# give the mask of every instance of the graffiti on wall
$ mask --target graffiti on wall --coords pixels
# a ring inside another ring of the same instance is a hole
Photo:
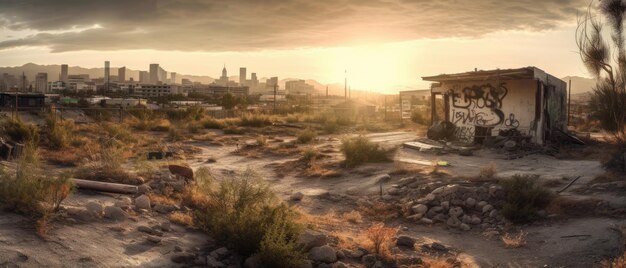
[[[508,92],[504,82],[496,86],[489,84],[475,85],[463,88],[460,92],[452,91],[451,95],[452,105],[451,121],[456,125],[461,124],[488,127],[492,127],[500,125],[504,125],[508,127],[519,127],[519,121],[515,119],[515,115],[511,113],[506,117],[502,110],[502,103]]]

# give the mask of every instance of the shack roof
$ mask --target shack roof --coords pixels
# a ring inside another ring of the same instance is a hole
[[[499,79],[504,80],[531,79],[537,78],[541,74],[546,74],[541,70],[533,66],[514,69],[506,69],[484,70],[473,71],[453,74],[442,74],[434,76],[421,77],[424,81],[443,82],[454,81],[458,82],[473,81],[482,81]]]

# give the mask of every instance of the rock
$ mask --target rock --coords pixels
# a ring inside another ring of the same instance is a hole
[[[304,260],[303,263],[297,268],[313,268],[313,266],[310,260]]]
[[[176,181],[171,183],[172,189],[175,191],[173,192],[181,193],[185,191],[187,185],[185,181],[183,180],[179,180],[181,181]]]
[[[448,250],[448,248],[441,244],[436,242],[433,242],[430,246],[430,248],[436,250],[441,251],[443,251],[447,252]]]
[[[335,249],[330,246],[326,245],[324,245],[324,246],[312,248],[309,252],[309,259],[316,261],[328,263],[332,263],[337,261],[337,257]]]
[[[460,199],[455,199],[457,198],[453,199],[450,201],[451,205],[456,206],[462,206],[464,205],[464,201]]]
[[[169,222],[164,222],[162,223],[161,223],[160,227],[162,231],[166,232],[170,232],[171,230],[171,223]]]
[[[416,240],[410,236],[402,235],[397,238],[396,243],[397,246],[405,247],[413,249],[416,242]]]
[[[388,194],[386,194],[382,196],[382,199],[386,201],[389,201],[393,199],[393,196]]]
[[[227,248],[226,247],[222,247],[212,251],[209,255],[214,258],[220,260],[222,260],[223,259],[229,255],[229,252]]]
[[[433,224],[433,220],[432,220],[428,218],[424,217],[420,219],[420,222],[423,224]]]
[[[293,193],[290,197],[289,200],[294,201],[301,201],[303,199],[304,195],[304,194],[300,192],[295,192],[297,193]]]
[[[465,230],[463,231],[467,231],[471,230],[471,228],[468,224],[464,223],[461,223],[460,225],[460,229]]]
[[[471,224],[476,225],[480,224],[482,222],[481,218],[475,215],[471,217]]]
[[[504,144],[505,149],[510,150],[514,150],[517,145],[517,143],[516,142],[511,140],[507,140]]]
[[[463,149],[459,150],[459,155],[464,156],[471,156],[473,155],[473,151],[470,149]]]
[[[152,235],[163,236],[163,234],[161,231],[145,226],[138,226],[137,230],[144,233],[150,234]]]
[[[489,217],[493,218],[497,218],[497,217],[499,214],[497,210],[494,209],[489,212]]]
[[[408,178],[403,178],[399,180],[397,184],[398,184],[399,187],[403,187],[411,184],[417,181],[417,178],[415,177],[406,177]]]
[[[308,251],[315,247],[319,247],[327,244],[327,235],[323,234],[323,233],[311,230],[305,230],[299,237],[298,241],[298,245],[305,251]]]
[[[85,209],[81,209],[75,212],[74,213],[74,217],[79,220],[85,222],[89,222],[95,220],[98,216],[91,211]]]
[[[115,206],[123,209],[127,209],[131,207],[132,203],[132,199],[131,201],[130,197],[124,196],[115,202]]]
[[[433,208],[432,206],[428,212],[431,213],[439,213],[443,211],[443,207],[439,206],[433,206]]]
[[[372,267],[376,264],[377,260],[376,256],[372,254],[367,254],[369,255],[364,255],[361,260],[363,267],[367,268],[371,268]]]
[[[470,197],[466,199],[465,204],[466,207],[471,208],[475,207],[476,203],[476,200],[473,198]]]
[[[493,206],[489,204],[485,205],[482,209],[482,212],[485,213],[490,212],[493,208]]]
[[[181,264],[185,263],[189,263],[194,262],[195,258],[196,258],[195,254],[190,253],[186,252],[178,252],[180,253],[176,253],[171,256],[171,260],[172,262]]]
[[[141,195],[135,199],[135,210],[142,210],[140,209],[150,210],[151,208],[151,202],[149,197],[145,195]]]
[[[448,210],[450,207],[450,202],[448,201],[443,201],[445,202],[441,202],[440,205],[444,210]]]
[[[486,231],[482,233],[484,234],[481,234],[489,239],[493,239],[500,235],[501,234],[497,231],[493,230],[491,231]]]
[[[316,268],[332,268],[332,264],[326,263],[320,263],[316,266],[314,267]]]
[[[423,204],[419,204],[415,206],[414,206],[411,208],[414,213],[421,214],[425,214],[428,210],[428,206],[427,206]]]
[[[353,251],[348,255],[353,258],[359,259],[365,255],[367,253],[363,250],[361,249],[357,249]]]
[[[95,202],[92,201],[92,202],[87,203],[85,206],[86,210],[99,217],[103,215],[104,211],[102,204]]]
[[[338,250],[336,253],[338,259],[343,259],[347,256],[346,255],[343,250]]]
[[[392,177],[388,174],[383,174],[376,178],[376,182],[385,182],[390,180],[391,178]]]
[[[476,208],[478,211],[482,211],[483,207],[488,204],[486,201],[480,201],[476,204]]]
[[[178,210],[178,208],[176,206],[172,205],[168,205],[156,204],[153,209],[157,212],[163,214],[168,214],[174,211]]]
[[[348,268],[348,266],[342,262],[337,262],[333,264],[332,267],[333,268]]]
[[[444,187],[442,186],[443,187],[439,187],[435,189],[431,192],[431,194],[436,195],[443,193]]]
[[[417,221],[420,220],[423,216],[423,214],[413,214],[415,215],[411,215],[407,217],[406,218],[413,221]]]
[[[443,188],[443,194],[448,195],[454,194],[458,191],[460,186],[456,184],[451,184],[453,185],[448,185]]]
[[[174,249],[175,252],[182,252],[183,251],[182,247],[179,246],[175,246]]]
[[[391,189],[390,187],[387,191],[388,194],[391,195],[399,195],[400,193],[400,189],[393,187]]]
[[[128,219],[128,214],[123,210],[119,207],[111,206],[106,206],[104,210],[104,217],[111,219],[115,221],[123,221],[127,219]]]
[[[461,221],[458,218],[454,217],[449,217],[446,223],[449,227],[456,228],[457,228],[461,225]]]
[[[160,243],[162,239],[156,236],[150,235],[147,238],[147,240],[151,242],[156,244]]]
[[[152,188],[147,184],[143,184],[138,186],[138,193],[141,194],[146,194],[152,192]]]
[[[206,263],[207,267],[212,268],[221,268],[226,266],[221,262],[217,260],[212,256],[206,256]],[[258,267],[260,266],[255,266]]]
[[[262,268],[263,266],[259,255],[258,254],[254,254],[246,259],[243,266],[245,268]]]
[[[447,219],[446,215],[442,214],[437,214],[433,216],[432,219],[437,222],[445,222],[448,218]]]
[[[448,214],[452,217],[459,218],[462,214],[463,216],[463,209],[460,207],[451,207]]]

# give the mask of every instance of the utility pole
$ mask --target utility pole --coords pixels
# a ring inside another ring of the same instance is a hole
[[[569,126],[570,122],[570,118],[571,100],[571,87],[572,83],[570,78],[569,80],[569,85],[568,102],[567,119],[567,126]]]
[[[347,70],[344,70],[344,99],[347,100]]]
[[[328,98],[328,84],[326,87],[326,98]]]

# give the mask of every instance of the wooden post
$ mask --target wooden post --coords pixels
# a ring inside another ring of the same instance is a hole
[[[138,187],[133,185],[110,183],[94,181],[77,179],[72,179],[75,185],[79,188],[87,189],[97,191],[109,192],[113,193],[132,194],[136,194],[138,191]]]

